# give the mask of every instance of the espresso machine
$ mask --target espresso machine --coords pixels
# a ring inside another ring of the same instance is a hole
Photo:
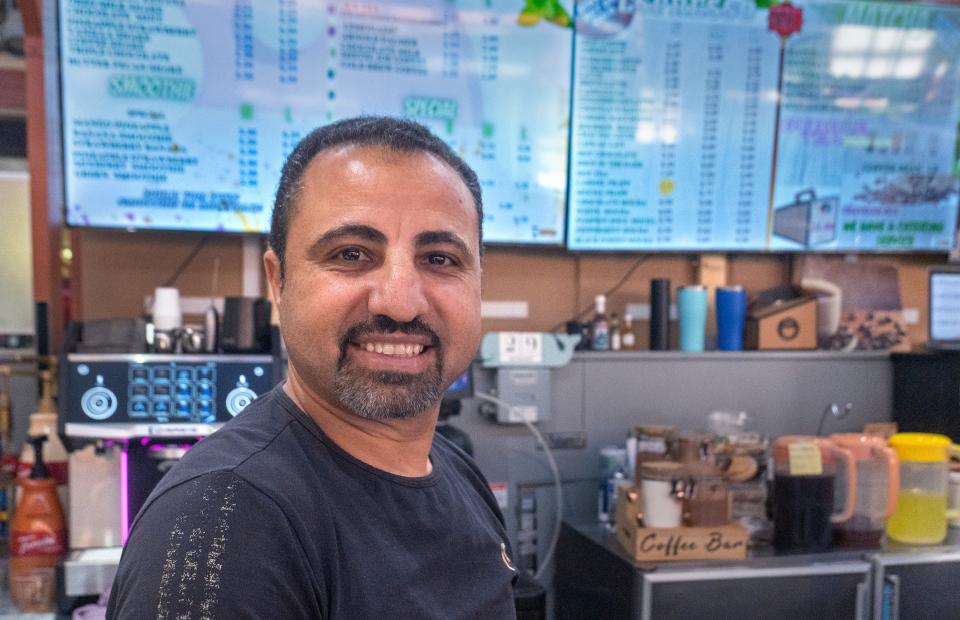
[[[64,356],[60,376],[60,431],[71,451],[69,458],[69,555],[64,564],[63,594],[67,597],[97,595],[109,589],[132,521],[159,480],[195,444],[218,429],[278,382],[278,365],[272,355],[68,353]]]

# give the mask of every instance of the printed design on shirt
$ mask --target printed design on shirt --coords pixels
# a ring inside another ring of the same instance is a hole
[[[236,510],[236,488],[239,483],[234,477],[224,486],[215,479],[204,485],[199,481],[194,481],[185,503],[191,510],[178,516],[169,536],[162,569],[156,619],[192,618],[214,619],[220,589],[223,565],[222,560],[227,541],[231,515]],[[199,512],[195,507],[199,500]]]
[[[506,545],[504,542],[500,542],[501,559],[508,569],[509,569],[513,572],[517,571],[516,567],[513,565],[512,561],[508,555]]]

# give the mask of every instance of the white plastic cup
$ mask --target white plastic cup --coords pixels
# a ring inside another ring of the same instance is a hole
[[[159,287],[155,289],[153,308],[153,321],[157,330],[170,330],[179,329],[182,325],[182,315],[180,307],[180,298],[178,289],[170,287]]]

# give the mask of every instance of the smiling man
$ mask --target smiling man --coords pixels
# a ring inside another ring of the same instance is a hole
[[[501,515],[484,479],[470,459],[433,431],[444,391],[469,364],[479,347],[482,202],[476,176],[444,143],[415,122],[367,116],[319,128],[304,139],[287,160],[278,189],[265,265],[289,356],[288,381],[256,401],[221,430],[195,447],[158,485],[136,519],[112,590],[108,618],[514,618],[512,583],[515,575]]]

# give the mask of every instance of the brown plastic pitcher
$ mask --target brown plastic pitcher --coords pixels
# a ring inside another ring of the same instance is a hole
[[[875,547],[880,545],[888,520],[896,511],[900,474],[899,460],[895,451],[887,446],[884,438],[855,433],[837,433],[829,437],[839,447],[849,450],[853,455],[856,462],[857,478],[856,505],[852,519],[838,525],[835,536],[839,545],[855,547]]]

